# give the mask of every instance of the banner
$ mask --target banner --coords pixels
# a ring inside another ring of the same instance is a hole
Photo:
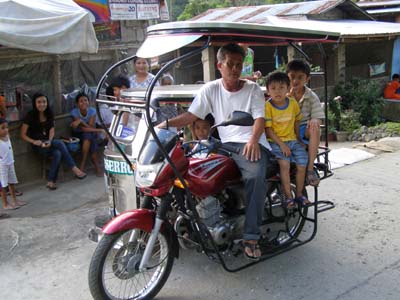
[[[76,3],[83,8],[85,8],[91,15],[92,22],[108,22],[110,18],[109,13],[107,2],[107,0],[74,0],[75,4]]]
[[[156,19],[160,18],[160,0],[109,0],[109,7],[111,15],[111,20],[143,20]]]

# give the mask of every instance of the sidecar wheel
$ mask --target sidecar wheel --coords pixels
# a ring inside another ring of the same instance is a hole
[[[292,211],[288,219],[287,224],[288,228],[286,228],[284,221],[275,222],[267,226],[267,229],[270,233],[270,237],[275,244],[279,245],[288,244],[291,240],[294,241],[293,238],[297,238],[301,233],[305,224],[305,220],[303,216],[307,216],[308,212],[308,207],[303,206],[298,209]],[[266,208],[269,213],[267,213],[267,218],[275,217],[282,218],[285,216],[285,211],[282,205],[282,199],[284,199],[284,194],[282,185],[278,182],[274,182],[269,185],[267,200],[266,203]],[[291,190],[294,199],[296,188],[294,184],[291,184]],[[307,191],[304,187],[303,194],[306,197],[308,197]],[[300,216],[299,210],[302,212]]]
[[[139,229],[133,229],[109,235],[104,235],[94,252],[89,268],[89,276],[88,274],[90,292],[95,300],[107,300],[148,299],[152,299],[161,289],[165,283],[171,271],[174,258],[172,250],[172,242],[170,237],[166,234],[162,232],[159,233],[149,263],[149,267],[145,270],[139,270],[139,265],[150,234]]]

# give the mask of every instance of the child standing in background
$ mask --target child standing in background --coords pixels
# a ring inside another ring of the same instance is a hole
[[[1,192],[3,205],[3,209],[7,210],[16,209],[22,206],[26,205],[26,202],[18,201],[16,198],[14,186],[18,181],[16,175],[14,165],[14,160],[12,146],[9,138],[8,131],[8,124],[6,120],[0,117],[0,180],[2,188]],[[7,193],[5,189],[9,185],[9,190],[14,204],[9,204],[7,200]]]

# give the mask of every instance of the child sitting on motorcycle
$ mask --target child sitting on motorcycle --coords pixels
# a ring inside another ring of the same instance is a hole
[[[211,127],[214,123],[214,119],[211,114],[208,114],[204,120],[199,118],[194,121],[190,127],[191,136],[191,140],[197,141],[206,140],[208,139]],[[198,142],[193,143],[189,143],[187,149],[186,147],[187,152],[197,152],[192,156],[198,158],[202,158],[206,157],[209,153],[207,147]]]
[[[268,75],[266,79],[266,85],[268,93],[271,97],[267,102],[265,108],[265,131],[272,148],[272,152],[276,157],[278,161],[280,169],[280,177],[286,198],[284,204],[285,207],[292,208],[295,203],[306,204],[311,203],[302,193],[304,186],[307,163],[308,163],[308,155],[303,144],[300,142],[299,133],[299,126],[302,116],[299,105],[295,99],[286,96],[289,91],[290,85],[289,77],[285,73],[276,71]],[[296,197],[293,199],[290,182],[290,166],[291,162],[296,163]]]

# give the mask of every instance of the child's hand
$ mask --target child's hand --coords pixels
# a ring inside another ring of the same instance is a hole
[[[291,154],[290,148],[285,144],[280,145],[280,148],[284,156],[289,157]]]

